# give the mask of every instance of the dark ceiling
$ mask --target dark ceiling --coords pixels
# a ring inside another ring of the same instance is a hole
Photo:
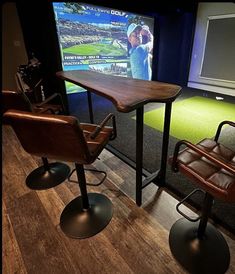
[[[164,0],[166,1],[160,0],[161,1],[151,0],[133,0],[135,1],[127,0],[118,0],[114,1],[108,0],[88,0],[84,1],[80,1],[83,2],[106,7],[109,7],[121,10],[140,13],[147,13],[151,14],[158,13],[162,14],[166,13],[185,12],[190,12],[195,11],[195,7],[197,7],[197,1],[170,1]]]

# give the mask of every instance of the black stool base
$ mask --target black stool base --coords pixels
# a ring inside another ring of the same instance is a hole
[[[60,220],[60,225],[62,230],[68,237],[77,238],[87,238],[92,236],[96,234],[105,228],[111,220],[113,212],[112,202],[105,196],[101,194],[97,193],[88,193],[88,198],[90,206],[89,210],[83,210],[82,203],[82,197],[80,196],[71,201],[64,209],[61,215]]]
[[[63,182],[65,180],[66,180],[70,172],[70,167],[65,164],[57,162],[53,163],[49,163],[49,169],[47,172],[44,167],[45,166],[42,166],[34,170],[27,176],[26,181],[26,185],[31,189],[37,190],[41,190],[51,188],[56,186]]]
[[[177,221],[172,227],[170,231],[169,240],[170,248],[172,253],[178,262],[187,270],[191,273],[201,273],[199,274],[207,273],[211,273],[215,274],[220,273],[225,273],[229,266],[230,258],[229,248],[224,238],[220,232],[213,226],[208,222],[205,234],[202,240],[197,239],[197,232],[199,221],[195,223],[190,222],[184,218]]]

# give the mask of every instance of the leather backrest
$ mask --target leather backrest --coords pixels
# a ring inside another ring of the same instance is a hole
[[[31,109],[30,105],[18,92],[10,90],[2,90],[2,97],[3,101],[2,108],[3,113],[5,113],[7,110],[12,109],[27,111],[31,111]]]
[[[23,148],[29,153],[36,156],[49,158],[58,160],[75,162],[81,164],[85,164],[90,162],[91,156],[88,147],[78,120],[74,117],[70,116],[39,114],[27,112],[11,110],[6,112],[4,116],[13,128]]]

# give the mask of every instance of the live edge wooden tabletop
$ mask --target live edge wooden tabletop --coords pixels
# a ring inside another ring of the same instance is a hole
[[[72,70],[70,71],[61,71],[56,73],[57,77],[67,81],[71,82],[80,86],[92,92],[111,100],[116,107],[118,111],[123,112],[129,112],[141,106],[150,102],[161,102],[165,103],[174,101],[181,91],[181,87],[176,85],[161,82],[141,80],[124,77],[114,76],[108,75],[101,73],[91,71],[77,70]]]

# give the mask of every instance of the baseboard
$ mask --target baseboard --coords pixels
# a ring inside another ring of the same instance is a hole
[[[188,87],[195,88],[202,90],[205,90],[217,93],[233,96],[235,96],[235,89],[223,87],[216,86],[204,84],[192,82],[188,82]]]

